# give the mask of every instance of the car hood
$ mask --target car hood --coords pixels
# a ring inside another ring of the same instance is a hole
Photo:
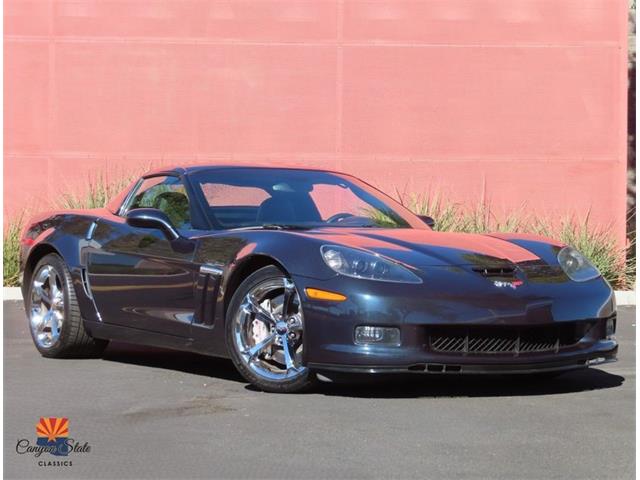
[[[424,229],[332,228],[334,229],[320,229],[303,233],[326,244],[334,244],[367,250],[415,267],[430,266],[472,265],[489,266],[508,262],[517,263],[542,260],[539,256],[529,249],[515,243],[507,236],[503,235],[441,232]]]

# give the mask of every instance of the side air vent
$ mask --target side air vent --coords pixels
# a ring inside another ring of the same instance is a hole
[[[82,268],[81,271],[81,277],[84,290],[86,295],[91,299],[93,299],[93,297],[90,286],[88,275],[86,268]]]
[[[215,318],[215,309],[219,293],[221,277],[223,273],[222,267],[217,265],[206,264],[201,266],[195,288],[196,308],[193,324],[208,327],[213,327]]]

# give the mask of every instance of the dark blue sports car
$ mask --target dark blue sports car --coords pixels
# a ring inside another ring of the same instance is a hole
[[[355,177],[327,171],[260,167],[201,166],[153,171],[143,176],[104,209],[51,212],[30,220],[22,239],[23,295],[34,344],[44,357],[99,355],[110,340],[158,346],[230,358],[247,381],[269,392],[294,392],[310,387],[317,378],[327,380],[345,373],[497,374],[554,374],[615,360],[617,352],[615,337],[616,309],[612,290],[594,266],[574,248],[537,236],[509,234],[484,235],[435,232],[431,218],[416,216],[390,198]]]

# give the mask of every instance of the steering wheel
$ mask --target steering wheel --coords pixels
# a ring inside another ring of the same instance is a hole
[[[327,223],[336,223],[341,221],[349,217],[353,217],[356,216],[350,213],[342,212],[343,213],[338,213],[333,215],[326,220]]]

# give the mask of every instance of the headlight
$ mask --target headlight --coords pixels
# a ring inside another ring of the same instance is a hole
[[[322,256],[327,266],[336,272],[343,275],[356,278],[399,283],[410,283],[417,284],[422,283],[422,280],[408,269],[394,262],[384,259],[377,255],[372,254],[356,249],[332,245],[323,245],[321,249]]]
[[[561,249],[557,256],[559,264],[567,275],[573,280],[579,282],[587,281],[599,277],[600,273],[597,268],[590,263],[588,259],[575,249],[572,247],[568,246]]]

